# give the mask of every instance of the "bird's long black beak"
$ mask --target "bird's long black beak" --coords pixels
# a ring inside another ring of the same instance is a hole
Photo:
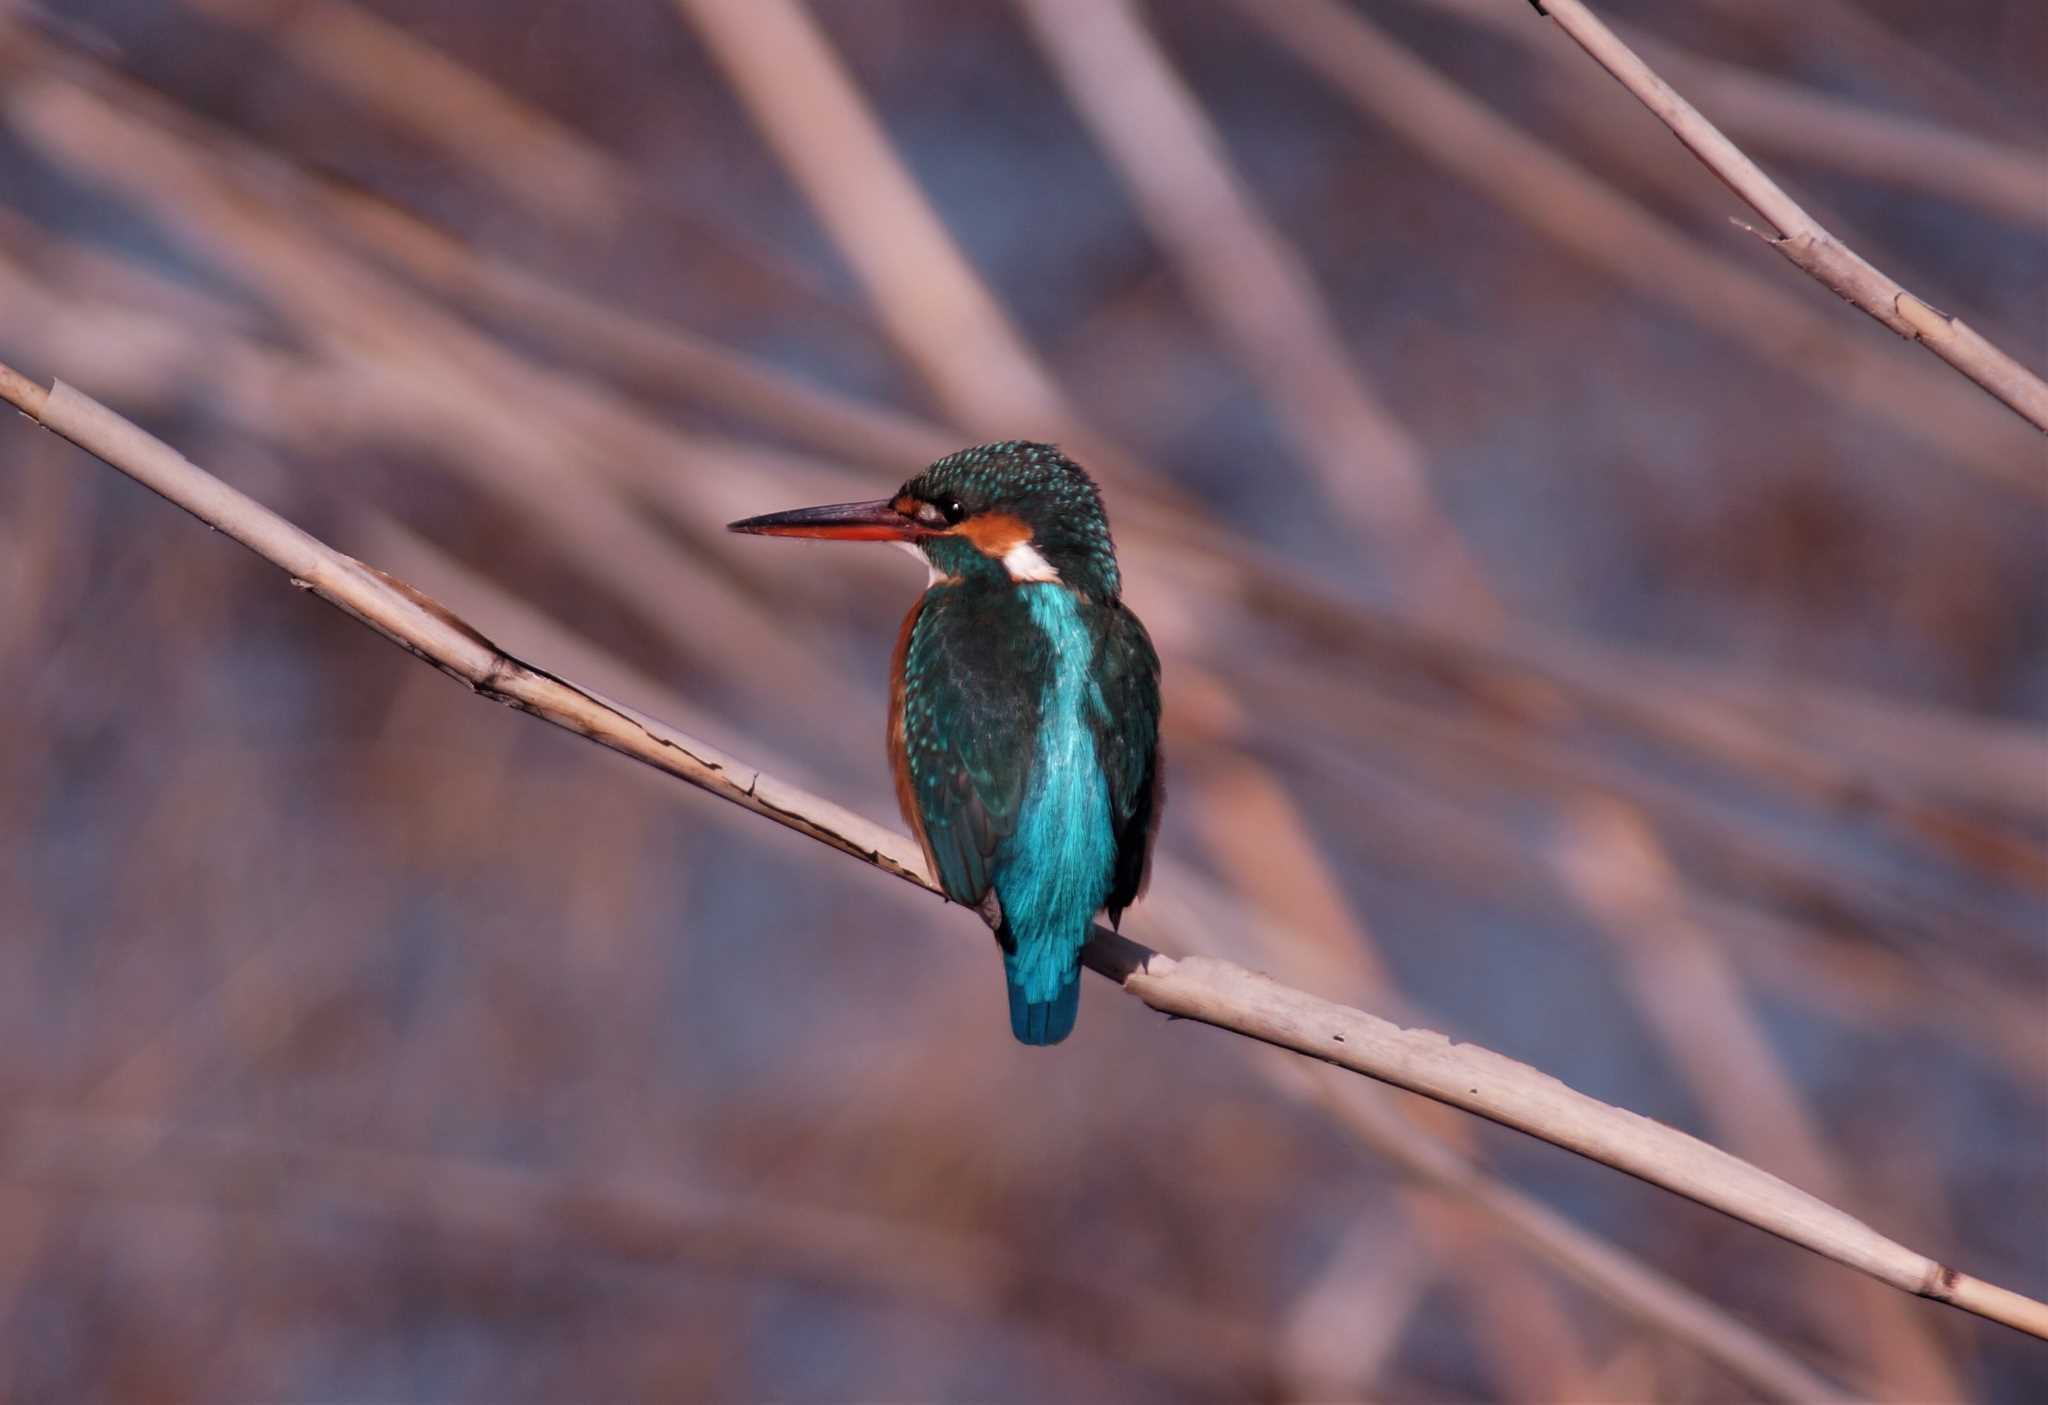
[[[893,499],[819,506],[762,515],[730,523],[727,530],[740,533],[775,536],[880,541],[912,540],[928,532],[917,522],[896,509]]]

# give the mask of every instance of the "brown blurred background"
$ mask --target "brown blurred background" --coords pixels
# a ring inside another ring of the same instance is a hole
[[[1728,219],[1744,211],[1522,0],[1100,2],[355,0],[0,3],[0,360],[87,389],[338,546],[435,593],[510,648],[873,815],[894,817],[881,740],[886,655],[919,578],[896,553],[729,539],[730,517],[889,490],[935,453],[998,436],[1060,440],[1104,478],[1132,597],[1166,655],[1170,792],[1159,875],[1133,929],[1489,1046],[1751,1157],[1927,1253],[2031,1294],[2048,1292],[2048,751],[2043,439],[1973,388],[1806,281]],[[10,1399],[1733,1399],[1823,1382],[1880,1399],[2048,1397],[2048,1351],[1523,1138],[1299,1068],[1091,985],[1077,1037],[1050,1055],[1010,1042],[990,943],[974,919],[564,735],[476,702],[115,474],[10,415],[0,446],[0,1395]],[[1877,264],[2038,368],[2048,363],[2048,11],[2030,0],[1613,1],[1603,12],[1809,206]],[[1650,1301],[1683,1284],[1695,1316]]]

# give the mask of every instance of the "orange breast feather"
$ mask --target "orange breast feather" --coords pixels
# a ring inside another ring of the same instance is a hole
[[[928,840],[910,775],[904,721],[907,655],[912,635],[924,603],[921,595],[904,619],[892,658],[888,733],[889,753],[900,809],[925,855],[928,871],[936,883],[939,870]]]

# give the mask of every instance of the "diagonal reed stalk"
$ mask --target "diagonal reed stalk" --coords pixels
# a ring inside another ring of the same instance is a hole
[[[1897,1287],[2048,1339],[2048,1305],[1960,1272],[1891,1240],[1851,1216],[1747,1162],[1674,1129],[1577,1092],[1542,1072],[1472,1044],[1455,1044],[1430,1030],[1406,1029],[1209,956],[1174,958],[1100,928],[1083,955],[1088,965],[1152,1008],[1303,1054],[1509,1126],[1708,1206]],[[0,399],[254,551],[310,591],[477,692],[584,736],[912,883],[936,891],[910,839],[745,764],[665,724],[512,657],[438,603],[399,581],[336,551],[193,464],[169,446],[61,381],[49,390],[0,364]]]
[[[1969,205],[2022,225],[2048,228],[2048,199],[2042,198],[2042,154],[2022,140],[1979,135],[1928,117],[1908,115],[1698,53],[1634,27],[1620,24],[1616,30],[1654,68],[1715,112],[1730,137],[1776,156]],[[1519,46],[1531,56],[1581,74],[1581,59],[1528,22],[1528,13],[1492,0],[1409,0],[1423,8],[1447,14]],[[1803,5],[1801,18],[1813,23],[1820,4]],[[1837,41],[1849,38],[1836,28]]]
[[[1681,143],[1776,230],[1765,241],[1794,265],[1905,339],[1919,343],[2039,429],[2048,432],[2048,383],[1962,322],[1923,301],[1841,242],[1760,169],[1742,150],[1663,79],[1580,0],[1545,0],[1537,6],[1672,131]]]
[[[1932,451],[1929,465],[1952,463],[2035,495],[2048,491],[2048,477],[2014,455],[2008,441],[1987,440],[1981,398],[1948,376],[1867,337],[1852,334],[1840,320],[1788,293],[1779,282],[1699,244],[1678,226],[1560,150],[1536,138],[1430,66],[1375,25],[1366,10],[1325,0],[1276,5],[1230,0],[1232,10],[1399,140],[1517,216],[1531,231],[1654,302],[1672,308],[1752,351],[1762,362]]]

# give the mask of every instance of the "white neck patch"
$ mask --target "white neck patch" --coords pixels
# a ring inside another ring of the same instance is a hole
[[[1056,568],[1041,555],[1029,542],[1025,541],[1011,547],[1000,559],[1013,582],[1060,582],[1061,578]]]
[[[941,573],[925,554],[920,547],[913,542],[904,540],[896,540],[889,543],[905,551],[927,567],[928,574],[927,589],[953,579]]]

